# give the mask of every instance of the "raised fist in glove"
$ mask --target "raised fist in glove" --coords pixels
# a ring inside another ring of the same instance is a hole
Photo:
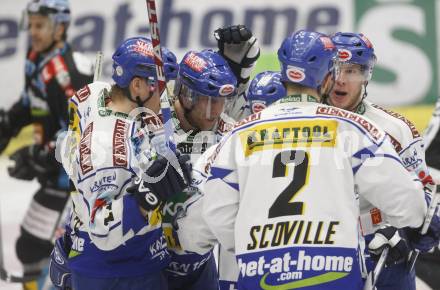
[[[53,148],[49,146],[37,145],[36,144],[28,146],[22,148],[13,153],[10,157],[10,159],[16,162],[13,166],[8,168],[8,172],[11,177],[23,180],[31,180],[36,177],[41,181],[45,180],[53,174],[57,172],[60,164],[56,161]]]
[[[252,69],[260,54],[260,48],[257,40],[250,30],[245,25],[234,25],[227,27],[217,29],[214,33],[220,53],[228,62],[237,79],[239,84],[246,84],[249,80]]]
[[[386,265],[392,265],[400,263],[405,262],[409,254],[410,249],[405,239],[401,236],[399,231],[397,228],[390,226],[384,226],[375,232],[373,239],[370,242],[368,246],[369,251],[371,254],[373,259],[378,260],[382,252],[386,247],[390,247],[389,253],[386,260]]]
[[[161,206],[167,201],[170,196],[182,192],[191,182],[191,167],[189,155],[182,155],[177,153],[176,155],[172,154],[165,157],[161,155],[155,160],[142,176],[142,178],[137,177],[134,185],[127,189],[127,192],[135,194],[139,206],[148,211],[153,210]]]

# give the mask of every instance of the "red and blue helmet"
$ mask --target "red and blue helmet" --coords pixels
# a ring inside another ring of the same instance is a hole
[[[198,96],[221,97],[227,97],[227,98],[235,96],[237,91],[237,79],[226,61],[218,53],[211,50],[204,50],[199,52],[193,51],[186,53],[179,65],[179,71],[175,87],[175,95],[190,98],[194,101]]]
[[[125,40],[117,49],[112,56],[113,62],[113,69],[112,78],[119,87],[124,88],[128,86],[130,82],[135,76],[139,77],[157,79],[152,43],[150,39],[142,37],[133,37]],[[177,78],[178,66],[176,57],[168,48],[161,47],[162,53],[165,77],[167,81]]]
[[[328,72],[330,72],[333,66],[333,62],[336,55],[336,47],[328,36],[320,33],[301,30],[294,33],[285,39],[278,51],[278,57],[281,67],[281,81],[286,82],[295,83],[316,89],[320,86]]]
[[[361,65],[366,73],[365,79],[367,80],[371,79],[372,71],[376,62],[376,56],[374,52],[374,49],[372,44],[366,36],[360,33],[342,32],[337,32],[332,38],[333,43],[335,44],[338,50],[338,61],[341,63],[349,63]]]
[[[69,23],[71,19],[70,14],[70,6],[68,0],[33,0],[28,3],[26,10],[27,14],[39,14],[51,16],[55,23]]]
[[[250,108],[253,113],[257,113],[276,101],[285,96],[286,96],[286,90],[284,86],[281,81],[281,73],[272,71],[265,71],[257,74],[251,82],[249,86],[248,95],[247,95]]]

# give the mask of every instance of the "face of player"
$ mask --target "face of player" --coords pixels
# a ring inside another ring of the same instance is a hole
[[[60,40],[62,33],[60,25],[55,26],[53,22],[50,17],[39,14],[29,14],[29,23],[28,30],[31,42],[32,50],[38,53],[46,51],[53,43],[56,39]]]
[[[353,111],[357,106],[361,100],[362,87],[365,83],[365,73],[359,64],[348,64],[350,63],[341,65],[337,71],[335,82],[328,101],[330,105],[347,110]]]
[[[160,112],[159,111],[160,105],[160,96],[156,86],[153,85],[152,82],[145,78],[135,77],[131,83],[131,92],[132,96],[136,97],[138,96],[145,107],[152,110],[156,113]]]
[[[219,120],[220,116],[224,109],[225,103],[225,97],[219,97],[199,96],[196,103],[193,107],[188,116],[191,118],[191,123],[197,126],[200,130],[205,131],[211,130]]]

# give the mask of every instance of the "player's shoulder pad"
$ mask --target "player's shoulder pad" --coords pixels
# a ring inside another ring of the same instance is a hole
[[[316,112],[314,113],[318,116],[325,116],[332,117],[339,120],[344,121],[352,126],[358,127],[364,134],[369,136],[376,142],[380,142],[384,139],[386,135],[384,130],[383,130],[377,125],[372,121],[366,117],[360,115],[346,110],[321,104],[316,107]]]
[[[413,139],[421,138],[421,136],[414,124],[409,120],[403,116],[398,113],[388,109],[382,107],[373,103],[364,101],[366,108],[366,115],[371,119],[379,123],[386,132],[388,134],[393,138],[402,143],[406,143],[407,142],[411,143]]]

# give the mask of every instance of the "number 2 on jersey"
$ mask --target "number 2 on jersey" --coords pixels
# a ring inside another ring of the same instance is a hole
[[[309,157],[308,153],[302,150],[291,150],[278,153],[275,157],[272,178],[286,177],[287,173],[287,164],[294,163],[294,172],[292,181],[288,185],[280,194],[270,208],[268,217],[273,218],[282,216],[299,215],[303,215],[304,206],[304,202],[292,202],[295,196],[306,184],[308,180],[309,161]]]

